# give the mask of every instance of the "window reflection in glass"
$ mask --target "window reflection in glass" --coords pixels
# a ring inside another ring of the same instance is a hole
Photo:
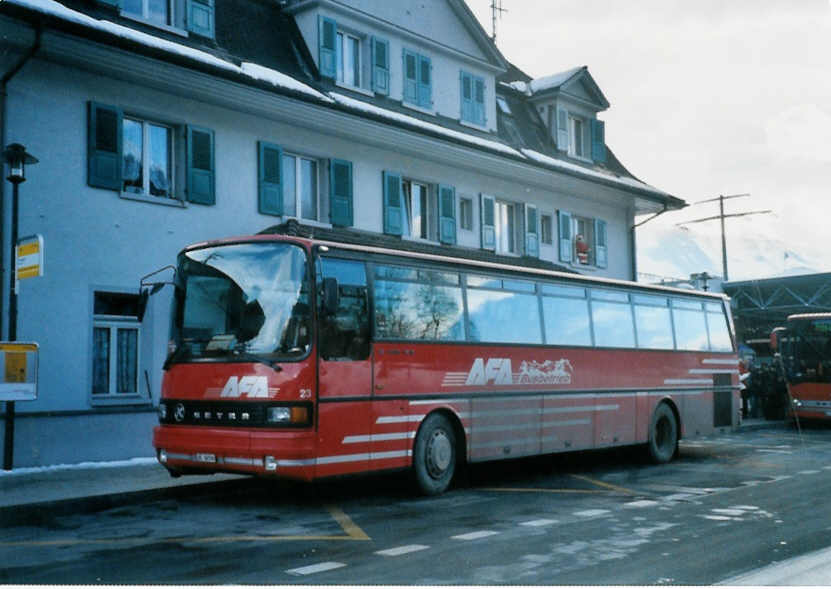
[[[116,393],[136,393],[138,390],[137,375],[138,341],[138,330],[133,328],[119,328],[117,331],[117,365],[116,374],[117,380],[116,384],[117,388]]]
[[[598,347],[625,347],[632,348],[635,344],[631,305],[599,301],[593,301],[592,306],[592,315],[594,327],[595,343]]]
[[[283,193],[284,195],[283,212],[284,216],[297,217],[296,192],[297,188],[296,157],[289,155],[283,155]]]
[[[430,284],[407,283],[376,280],[374,287],[376,334],[379,338],[452,341],[464,341],[462,288],[447,287]]]
[[[635,316],[639,348],[656,349],[673,349],[674,346],[669,308],[665,305],[664,307],[635,305]]]
[[[321,319],[320,340],[321,357],[329,361],[363,360],[369,357],[369,320],[367,300],[367,284],[364,262],[330,258],[320,258],[320,271],[322,278],[334,278],[338,281],[339,301],[337,310],[331,315],[322,311],[319,315]]]
[[[152,196],[170,196],[170,191],[169,178],[168,174],[170,166],[170,130],[166,127],[149,124],[149,191]]]
[[[677,349],[684,350],[708,350],[708,342],[707,331],[703,312],[674,307],[672,311],[673,320],[675,328],[676,343]]]
[[[729,330],[726,319],[722,311],[717,313],[707,313],[707,321],[709,330],[710,342],[710,349],[713,351],[723,351],[725,352],[732,351],[732,343]]]
[[[109,393],[110,340],[110,328],[106,327],[95,327],[93,333],[93,374],[92,393],[96,395]]]
[[[543,297],[543,312],[545,327],[546,343],[552,345],[580,345],[587,346],[591,345],[591,334],[589,316],[588,303],[585,299],[573,298],[563,298]]]
[[[140,193],[143,189],[143,131],[141,122],[124,117],[123,122],[123,142],[122,146],[123,158],[122,172],[123,188],[124,192],[133,192]]]
[[[316,162],[308,159],[301,159],[301,176],[302,180],[301,205],[301,214],[304,219],[317,220],[317,169]]]
[[[162,24],[166,25],[169,24],[169,0],[147,0],[147,19],[158,24]]]
[[[539,308],[536,296],[504,291],[490,291],[468,290],[469,335],[472,341],[512,343],[542,344],[542,338]]]

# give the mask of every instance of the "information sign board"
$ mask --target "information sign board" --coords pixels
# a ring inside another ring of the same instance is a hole
[[[0,391],[0,401],[24,401],[35,400],[37,396],[38,352],[38,344],[25,342],[0,342]]]

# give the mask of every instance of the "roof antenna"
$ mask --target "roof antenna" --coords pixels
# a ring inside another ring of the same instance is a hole
[[[508,11],[502,7],[502,0],[492,0],[491,6],[492,14],[492,35],[491,37],[494,44],[496,44],[497,32],[497,18],[501,18],[501,13]]]

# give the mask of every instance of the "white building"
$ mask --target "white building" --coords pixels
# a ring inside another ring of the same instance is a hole
[[[216,237],[254,233],[292,217],[312,226],[351,228],[390,235],[402,242],[511,259],[514,263],[557,266],[597,276],[635,278],[634,216],[683,206],[684,202],[631,176],[605,144],[603,122],[596,116],[610,105],[585,67],[533,81],[505,60],[462,0],[300,0],[276,2],[264,0],[64,0],[10,0],[0,3],[2,143],[21,143],[40,160],[20,188],[19,235],[44,235],[46,276],[20,283],[18,339],[40,343],[39,399],[16,405],[14,466],[148,456],[167,344],[169,294],[154,298],[143,323],[135,317],[138,278],[172,262],[183,245]],[[3,334],[8,328],[10,185],[3,183]]]

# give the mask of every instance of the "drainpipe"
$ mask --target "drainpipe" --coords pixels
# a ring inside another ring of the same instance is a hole
[[[7,85],[11,80],[35,54],[41,47],[41,26],[34,27],[35,37],[33,44],[15,65],[0,78],[0,149],[4,149],[7,141],[6,137],[7,103]],[[5,245],[4,236],[4,223],[0,221],[0,276],[5,273],[3,249]],[[4,208],[6,182],[0,177],[0,219],[2,219],[2,212]],[[3,305],[4,297],[0,295],[0,337],[2,337],[3,315]],[[9,268],[13,267],[10,258]],[[10,252],[10,256],[14,255]]]

